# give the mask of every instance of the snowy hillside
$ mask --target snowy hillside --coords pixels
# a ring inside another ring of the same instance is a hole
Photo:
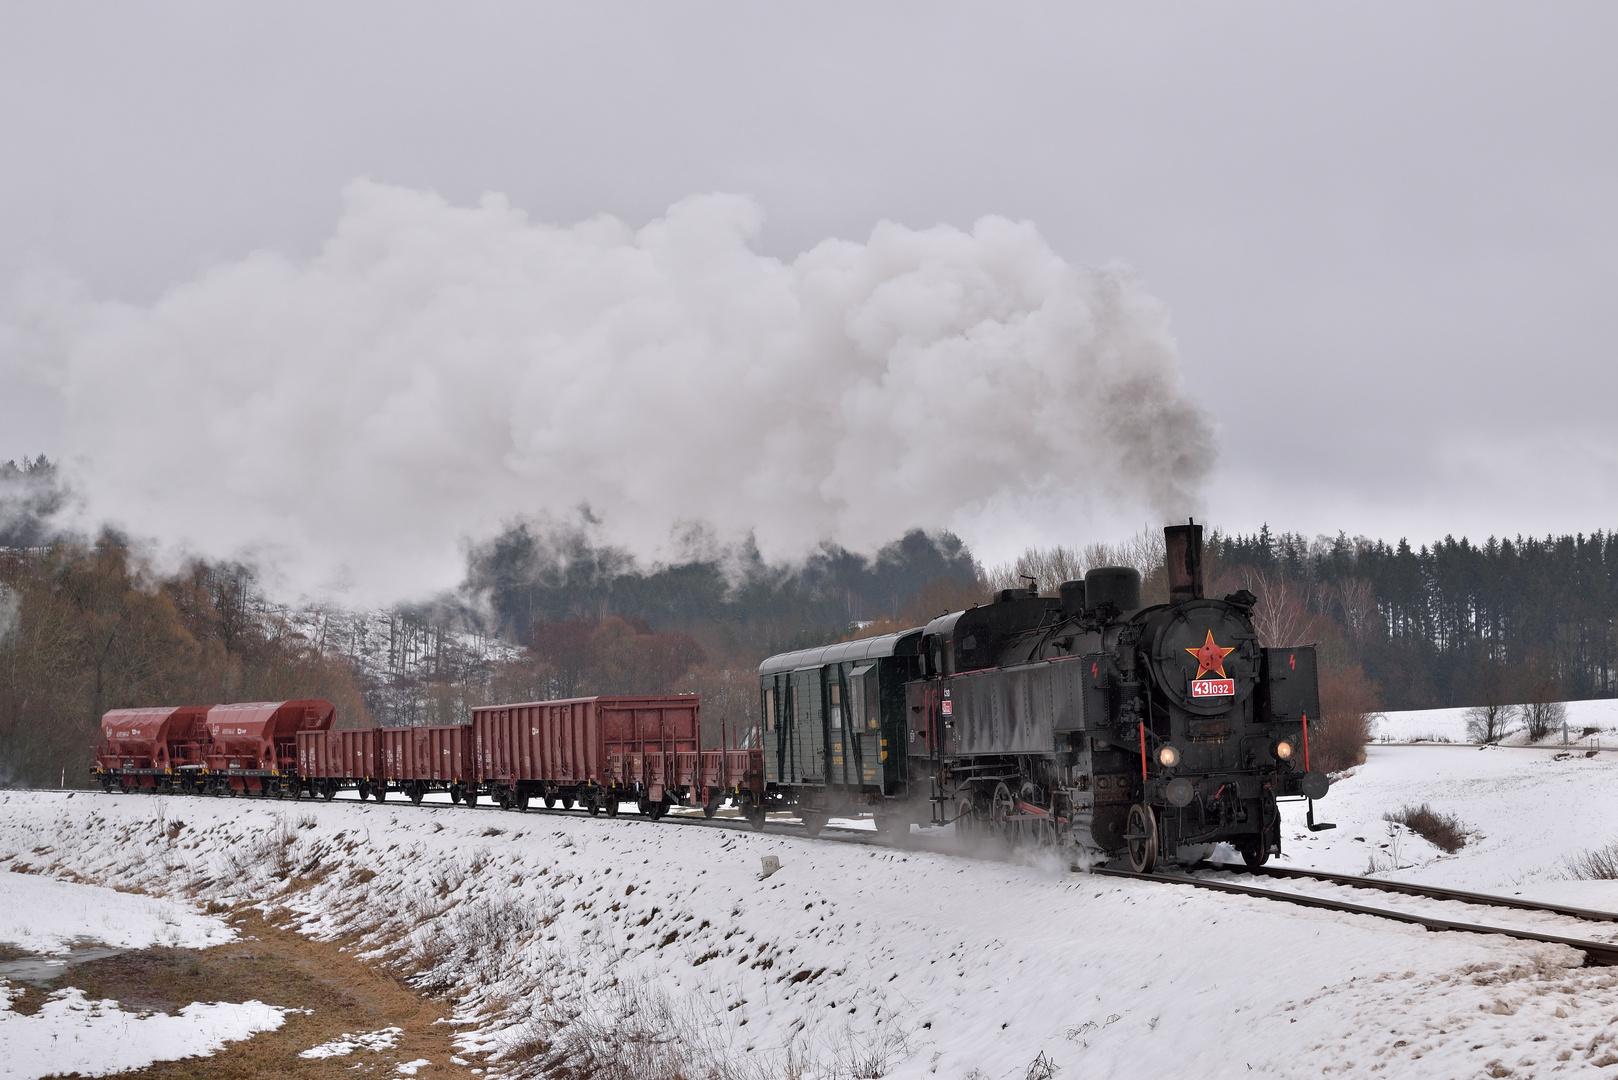
[[[186,903],[16,872],[0,874],[0,942],[36,959],[0,962],[0,1077],[28,1078],[71,1073],[99,1076],[214,1051],[226,1043],[281,1026],[285,1011],[256,1001],[241,1003],[193,1003],[173,1014],[124,1011],[116,1001],[93,1001],[76,989],[61,991],[32,1013],[14,1011],[16,994],[8,976],[17,977],[19,966],[60,966],[73,945],[87,939],[119,950],[160,946],[200,948],[227,942],[236,936],[219,918],[198,914]]]
[[[1417,928],[1172,886],[1093,878],[1058,865],[1032,866],[957,857],[919,836],[910,849],[573,814],[357,804],[247,804],[231,800],[164,800],[163,814],[186,822],[177,840],[160,830],[152,797],[14,792],[0,799],[0,855],[9,865],[215,899],[253,898],[296,916],[305,933],[350,941],[458,1002],[464,1052],[513,1074],[602,1053],[684,1065],[688,1075],[777,1076],[802,1066],[807,1075],[946,1077],[1098,1076],[1387,1074],[1438,1077],[1592,1071],[1618,1056],[1608,1024],[1618,1012],[1618,981],[1565,948]],[[1381,746],[1318,807],[1339,829],[1310,835],[1293,812],[1287,836],[1293,863],[1362,872],[1373,857],[1423,879],[1576,899],[1618,910],[1618,881],[1566,881],[1566,858],[1612,839],[1601,822],[1618,820],[1618,762],[1530,750]],[[1412,835],[1391,838],[1381,815],[1414,798],[1460,815],[1479,835],[1449,857]],[[764,855],[780,858],[780,872],[761,877]]]
[[[1390,712],[1378,716],[1373,724],[1372,735],[1377,741],[1399,743],[1414,742],[1465,743],[1469,741],[1466,722],[1466,707]],[[1618,749],[1618,698],[1566,702],[1565,706],[1569,743],[1590,747],[1601,745]],[[1505,741],[1510,744],[1524,742],[1521,725],[1514,724]],[[1560,745],[1563,741],[1563,733],[1560,724],[1546,743]]]

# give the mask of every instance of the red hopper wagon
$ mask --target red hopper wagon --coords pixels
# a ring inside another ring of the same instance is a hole
[[[207,711],[206,724],[210,744],[207,748],[207,787],[213,794],[254,794],[296,798],[303,788],[298,771],[297,734],[301,731],[325,731],[331,727],[336,708],[324,699],[218,705]]]
[[[204,750],[207,735],[204,720],[209,708],[204,706],[119,709],[108,712],[102,718],[102,741],[97,750],[93,774],[105,791],[143,789],[164,792],[187,792],[199,789],[205,767]]]

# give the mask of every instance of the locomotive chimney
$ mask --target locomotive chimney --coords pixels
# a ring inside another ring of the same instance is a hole
[[[1203,598],[1202,539],[1202,527],[1191,520],[1186,524],[1165,527],[1166,564],[1170,603]]]

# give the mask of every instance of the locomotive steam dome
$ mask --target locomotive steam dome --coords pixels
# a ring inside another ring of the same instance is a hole
[[[1250,624],[1229,604],[1221,600],[1201,599],[1178,605],[1162,613],[1150,631],[1151,664],[1159,687],[1182,709],[1205,715],[1223,712],[1244,701],[1254,691],[1260,671],[1260,647]]]

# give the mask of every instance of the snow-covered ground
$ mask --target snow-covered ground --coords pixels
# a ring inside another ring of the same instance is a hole
[[[13,792],[0,797],[0,860],[205,898],[255,898],[296,917],[305,932],[327,938],[358,933],[361,948],[412,973],[421,986],[458,994],[464,1052],[491,1056],[497,1071],[535,1071],[543,1061],[598,1053],[683,1064],[688,1075],[775,1076],[802,1065],[806,1075],[977,1078],[1064,1076],[1527,1076],[1598,1071],[1618,1061],[1618,978],[1567,948],[1419,928],[1167,885],[1094,878],[1054,865],[1024,865],[911,849],[571,814],[344,803],[308,805]],[[1530,750],[1374,745],[1367,764],[1340,782],[1317,809],[1340,828],[1312,835],[1302,828],[1302,807],[1288,807],[1289,862],[1362,873],[1375,857],[1418,879],[1567,899],[1618,911],[1618,881],[1566,881],[1565,858],[1614,839],[1605,822],[1618,822],[1618,762]],[[1382,813],[1422,800],[1475,826],[1480,835],[1453,857],[1402,834],[1395,852]],[[187,823],[177,840],[158,827],[161,815]],[[780,857],[780,872],[761,877],[763,855]]]
[[[1469,741],[1466,723],[1467,708],[1449,708],[1390,712],[1378,715],[1373,725],[1373,736],[1377,741],[1398,743],[1415,742],[1465,743]],[[1585,747],[1602,746],[1618,749],[1618,698],[1566,702],[1567,736],[1569,743]],[[1505,740],[1508,744],[1519,744],[1526,740],[1520,724],[1513,722],[1511,732]],[[1562,745],[1563,733],[1559,724],[1557,730],[1542,745]],[[1586,729],[1595,729],[1590,735],[1585,734]]]
[[[0,1077],[31,1078],[54,1074],[108,1075],[160,1061],[210,1054],[225,1044],[283,1024],[284,1011],[256,1001],[245,1003],[193,1003],[174,1015],[124,1012],[115,1001],[92,1001],[72,987],[52,995],[35,1014],[19,1014],[11,1008],[17,993],[8,980],[0,976]],[[47,878],[28,873],[28,861],[12,859],[9,873],[0,873],[0,943],[24,953],[51,958],[67,955],[74,945],[91,943],[122,949],[140,949],[158,945],[180,948],[203,948],[233,940],[235,932],[217,918],[199,914],[191,905],[166,898],[125,893],[101,886]]]

